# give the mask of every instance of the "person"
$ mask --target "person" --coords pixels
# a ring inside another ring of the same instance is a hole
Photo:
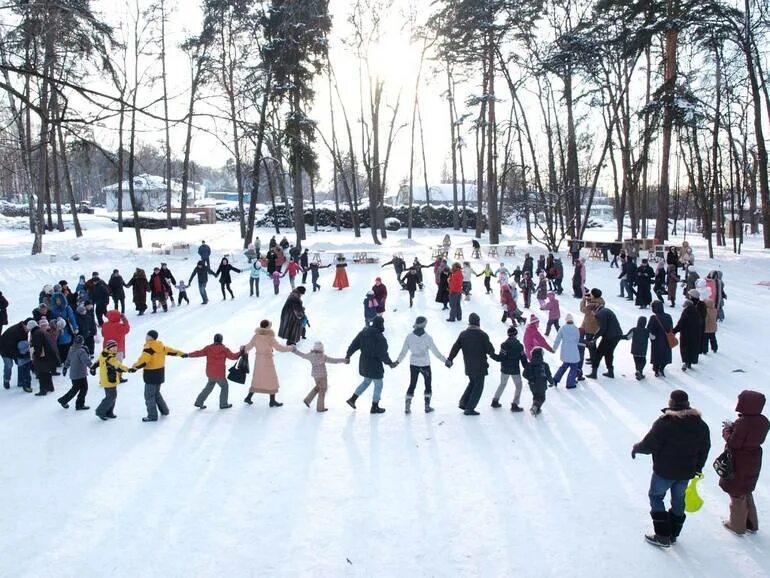
[[[553,346],[554,351],[559,349],[560,355],[561,365],[553,376],[555,385],[557,385],[566,371],[568,371],[566,389],[572,389],[576,388],[578,379],[582,374],[580,359],[580,331],[574,324],[574,319],[571,313],[565,316],[565,325],[558,330]]]
[[[447,281],[448,298],[450,314],[447,322],[462,321],[462,306],[463,274],[460,263],[455,262],[452,266],[450,274]]]
[[[294,260],[290,260],[286,265],[284,270],[284,274],[288,275],[290,283],[292,290],[296,289],[295,288],[295,280],[298,273],[302,271],[302,269],[298,262]]]
[[[302,253],[299,259],[299,264],[301,268],[302,272],[302,284],[305,285],[307,278],[307,274],[309,270],[309,251],[306,247]]]
[[[640,316],[637,321],[637,325],[626,333],[623,338],[632,341],[631,348],[631,354],[633,358],[635,366],[635,377],[638,381],[644,379],[643,371],[646,364],[648,345],[650,338],[650,333],[647,327],[648,320],[645,316]]]
[[[612,261],[609,268],[619,268],[618,263],[618,258],[621,252],[621,244],[618,242],[612,242],[610,249],[610,253],[613,257]]]
[[[510,272],[507,268],[504,263],[500,263],[499,267],[497,269],[494,274],[500,286],[507,284],[510,276]]]
[[[552,326],[558,332],[560,328],[559,319],[560,321],[560,305],[558,300],[554,291],[547,291],[547,299],[541,303],[540,309],[548,312],[548,319],[546,327],[545,336],[549,336]]]
[[[36,323],[34,325],[28,324],[29,332],[29,338],[32,366],[37,376],[39,383],[39,390],[36,396],[44,396],[49,392],[53,392],[54,388],[52,376],[60,362],[58,355],[58,351],[53,340],[46,333],[46,329],[48,324],[45,318],[41,318],[39,327]]]
[[[373,290],[367,291],[367,293],[363,302],[364,310],[364,319],[366,327],[370,326],[374,320],[377,316],[377,311],[378,305],[376,297]]]
[[[530,279],[533,275],[533,259],[529,253],[525,253],[525,255],[522,267],[522,275],[529,273]]]
[[[435,302],[443,304],[442,311],[449,309],[448,305],[449,301],[449,278],[451,274],[449,267],[445,264],[443,264],[438,272],[437,287],[437,293],[435,298]]]
[[[536,292],[536,298],[541,306],[545,302],[548,292],[548,281],[544,272],[540,272],[538,275],[538,282]]]
[[[674,265],[668,265],[667,268],[666,283],[668,299],[669,299],[671,308],[675,307],[677,289],[680,279],[679,275],[677,273],[677,267]]]
[[[173,288],[176,284],[176,280],[172,272],[168,267],[167,263],[163,262],[162,261],[160,269],[160,274],[164,282],[164,288],[166,293],[167,301],[169,301],[172,307],[175,303],[173,295]]]
[[[258,259],[258,253],[255,247],[254,243],[249,243],[247,247],[243,253],[247,259],[247,263],[250,264],[254,261]]]
[[[178,290],[177,303],[180,306],[183,300],[189,305],[189,299],[187,293],[188,286],[184,281],[180,279],[176,286],[177,292]]]
[[[9,324],[8,319],[7,309],[9,306],[9,302],[0,290],[0,334],[2,333],[3,327]]]
[[[666,271],[664,261],[658,261],[656,265],[653,289],[653,293],[655,294],[658,301],[663,301],[663,297],[667,294],[666,279]]]
[[[533,398],[532,406],[529,412],[534,416],[539,416],[542,412],[542,406],[545,404],[547,387],[555,385],[549,366],[543,359],[543,348],[537,347],[533,349],[529,362],[523,372],[523,376],[528,382]]]
[[[686,271],[684,279],[683,290],[683,296],[687,299],[688,294],[691,290],[696,289],[696,284],[700,277],[694,265],[690,265],[684,270]]]
[[[476,275],[478,277],[484,275],[484,283],[486,294],[492,294],[491,283],[491,277],[496,277],[496,274],[493,272],[490,264],[486,263],[484,270],[480,273]]]
[[[320,275],[320,269],[328,268],[331,267],[331,263],[324,265],[314,261],[310,263],[309,268],[311,275],[312,288],[313,292],[319,291],[321,287],[318,282]],[[303,274],[303,285],[304,283],[305,277]]]
[[[652,300],[651,286],[655,277],[655,273],[649,264],[647,259],[642,259],[642,264],[636,271],[636,298],[635,305],[644,310],[651,304]]]
[[[687,241],[683,241],[681,246],[679,249],[679,261],[682,267],[686,269],[690,266],[694,266],[694,257],[692,249]]]
[[[204,305],[208,303],[208,298],[206,288],[208,281],[209,275],[216,276],[216,274],[204,260],[200,260],[196,265],[188,280],[188,286],[192,283],[193,278],[197,277],[198,287],[200,295],[202,299],[202,304]]]
[[[403,258],[402,258],[397,254],[393,254],[392,259],[381,266],[383,268],[389,265],[393,265],[399,285],[403,285],[402,280],[402,275],[406,268],[406,264]]]
[[[632,261],[631,257],[627,256],[625,258],[621,257],[621,270],[618,277],[620,280],[620,290],[619,297],[624,297],[628,300],[632,300],[634,297],[634,289],[633,287],[634,281],[631,276],[631,267]]]
[[[710,432],[699,411],[691,407],[687,393],[682,390],[673,390],[670,395],[667,407],[661,410],[663,414],[655,421],[650,430],[642,440],[633,446],[631,453],[632,460],[639,454],[652,455],[653,469],[649,491],[649,497],[654,533],[645,535],[645,539],[651,544],[660,547],[668,547],[678,539],[685,521],[685,491],[690,479],[702,473],[710,448]],[[671,491],[671,508],[667,511],[664,504],[665,494]]]
[[[276,248],[278,244],[275,238],[275,235],[273,235],[270,240],[269,243],[269,249],[274,249]]]
[[[530,273],[526,270],[523,275],[522,281],[520,287],[522,291],[522,295],[524,303],[524,307],[529,310],[530,306],[532,293],[535,291],[535,286]]]
[[[270,276],[272,280],[274,288],[274,294],[277,295],[279,294],[280,284],[280,279],[286,275],[286,273],[281,273],[279,269],[275,269]]]
[[[374,293],[377,300],[377,312],[380,316],[386,311],[386,307],[385,303],[388,295],[387,288],[382,281],[381,277],[377,277],[374,284],[371,289]]]
[[[555,271],[554,284],[557,295],[561,295],[563,292],[563,285],[564,271],[562,262],[561,258],[555,258],[554,263]]]
[[[231,288],[231,272],[234,271],[239,274],[242,271],[230,264],[228,258],[222,258],[222,259],[218,268],[214,275],[219,278],[223,300],[226,300],[226,291],[230,293],[231,299],[234,299],[234,295]]]
[[[128,287],[132,287],[133,302],[139,316],[143,315],[147,308],[147,294],[149,291],[149,286],[145,271],[137,267],[132,277],[126,285]]]
[[[424,405],[425,413],[429,413],[435,410],[430,405],[432,394],[432,376],[430,364],[430,352],[444,363],[446,359],[437,348],[432,338],[425,330],[428,321],[424,316],[418,316],[413,326],[413,331],[406,336],[400,353],[395,362],[397,364],[401,363],[409,351],[410,355],[410,381],[407,391],[405,403],[405,413],[410,415],[412,401],[419,376],[422,375],[424,383]]]
[[[134,370],[143,369],[144,395],[148,415],[142,418],[142,422],[154,422],[158,420],[158,412],[164,416],[169,415],[169,409],[160,391],[162,385],[165,380],[165,365],[167,356],[188,357],[184,352],[168,346],[158,340],[159,335],[156,330],[149,330],[146,335],[143,351],[132,367]]]
[[[201,261],[205,266],[205,267],[210,269],[210,263],[211,249],[209,245],[203,240],[197,251]]]
[[[99,383],[104,389],[105,396],[95,410],[95,414],[103,421],[117,417],[114,413],[114,409],[117,397],[117,387],[119,383],[123,382],[121,375],[124,373],[132,373],[137,370],[124,366],[117,356],[117,343],[113,340],[109,340],[104,343],[104,348],[96,362],[90,368],[91,375],[95,375],[98,368],[99,372]]]
[[[714,354],[718,349],[718,344],[716,336],[718,312],[713,299],[709,299],[702,302],[705,304],[707,313],[704,325],[704,334],[701,353],[705,355],[708,354],[709,346]]]
[[[290,248],[290,244],[286,236],[285,237],[284,235],[279,243],[279,247],[281,248],[285,251]]]
[[[152,309],[153,314],[157,312],[157,305],[160,304],[164,312],[168,311],[167,302],[167,292],[166,283],[158,267],[155,267],[149,279],[149,284],[151,297]]]
[[[38,324],[32,319],[9,326],[0,336],[0,353],[3,363],[3,385],[5,389],[10,389],[13,364],[17,366],[17,386],[31,393],[31,380],[28,347],[28,332]],[[20,348],[22,343],[26,344],[24,354]]]
[[[32,310],[32,318],[38,323],[44,318],[49,322],[54,320],[53,313],[50,311],[47,303],[40,301],[39,306]]]
[[[125,289],[126,284],[118,269],[114,269],[109,280],[108,285],[112,298],[113,304],[115,309],[119,309],[121,313],[125,313]]]
[[[513,288],[507,284],[502,286],[501,287],[501,300],[504,309],[501,322],[505,323],[507,319],[511,319],[514,323],[524,324],[526,321],[522,315],[521,311],[518,307],[515,295],[514,294],[515,287]]]
[[[187,354],[188,358],[206,357],[206,370],[207,383],[194,401],[194,406],[200,409],[206,409],[205,402],[215,385],[220,385],[219,408],[224,409],[231,408],[232,404],[228,403],[228,393],[229,385],[226,378],[225,365],[227,360],[238,360],[243,352],[234,352],[224,345],[222,334],[216,333],[213,338],[213,343]]]
[[[82,336],[84,340],[84,345],[90,355],[93,355],[95,351],[96,322],[93,310],[93,304],[87,302],[85,303],[79,303],[75,312],[75,316],[79,331],[78,335]]]
[[[680,335],[680,352],[682,364],[682,371],[686,371],[692,369],[692,365],[698,363],[700,353],[702,349],[702,320],[696,308],[691,300],[685,300],[683,304],[683,309],[677,324],[673,327],[672,332]]]
[[[471,293],[472,289],[472,277],[477,275],[468,261],[464,261],[462,268],[462,274],[463,278],[462,289],[466,301],[470,300]]]
[[[277,270],[276,259],[276,253],[274,248],[270,248],[266,255],[266,264],[268,275],[270,275]]]
[[[481,330],[479,316],[475,313],[471,313],[468,318],[468,327],[460,333],[452,347],[446,361],[445,365],[451,369],[454,359],[461,350],[463,355],[465,374],[468,378],[468,384],[459,401],[459,407],[467,416],[476,416],[480,414],[475,410],[483,392],[485,378],[488,373],[488,356],[496,361],[500,359],[490,341],[488,334]]]
[[[650,336],[651,344],[651,355],[650,360],[654,373],[655,377],[665,377],[665,367],[672,362],[672,350],[667,338],[667,334],[671,332],[673,328],[673,322],[671,316],[664,311],[663,303],[655,300],[652,304],[652,314],[648,321],[647,328]]]
[[[254,393],[269,394],[269,407],[280,407],[284,404],[276,400],[276,396],[279,390],[279,384],[273,358],[273,351],[290,352],[296,348],[292,345],[283,345],[276,340],[270,320],[262,320],[250,341],[242,348],[245,354],[255,349],[255,358],[253,374],[249,392],[243,401],[251,406]]]
[[[250,297],[253,296],[259,297],[259,284],[261,275],[262,276],[266,274],[259,260],[255,260],[252,264],[250,271],[249,281],[250,293]]]
[[[721,270],[716,270],[712,272],[714,280],[715,288],[715,303],[717,310],[717,320],[720,322],[724,321],[724,302],[727,298],[724,288],[723,274]]]
[[[348,278],[346,272],[347,263],[343,254],[339,253],[336,258],[336,269],[335,278],[333,283],[333,287],[341,291],[343,289],[349,286]]]
[[[278,337],[285,339],[288,346],[298,343],[302,337],[302,326],[305,315],[305,311],[302,299],[306,291],[305,286],[300,286],[291,291],[282,309],[278,334]]]
[[[681,265],[679,260],[679,256],[675,247],[674,246],[670,246],[667,253],[666,258],[666,263],[669,267],[673,265],[675,270],[676,271]]]
[[[356,401],[366,390],[373,381],[374,389],[370,414],[382,414],[386,410],[379,406],[383,386],[384,364],[394,368],[397,364],[390,359],[388,352],[388,344],[384,334],[384,320],[380,317],[376,317],[370,326],[359,332],[349,346],[345,356],[347,363],[356,351],[360,351],[359,360],[359,373],[363,380],[351,397],[346,401],[351,408],[356,409]]]
[[[87,283],[89,297],[90,301],[94,304],[97,323],[100,327],[103,323],[103,317],[106,313],[109,302],[109,288],[99,276],[99,272],[93,272],[89,287]]]
[[[614,351],[623,335],[622,330],[616,316],[613,311],[600,304],[596,303],[591,306],[593,306],[598,326],[598,330],[592,339],[594,343],[601,337],[601,341],[594,351],[592,362],[592,370],[588,377],[592,379],[597,379],[597,373],[599,365],[604,357],[607,371],[602,375],[609,378],[614,378]]]
[[[409,307],[411,308],[413,305],[414,297],[418,287],[418,270],[411,268],[407,270],[407,271],[403,278],[403,287],[407,290],[409,297]]]
[[[493,397],[491,404],[491,408],[498,408],[502,407],[499,401],[503,394],[509,379],[512,379],[515,388],[514,395],[510,408],[512,412],[523,412],[522,408],[519,406],[522,389],[522,381],[520,373],[520,365],[522,370],[526,368],[527,362],[523,347],[517,337],[517,330],[515,326],[510,326],[507,331],[507,338],[500,346],[500,350],[498,355],[501,366],[501,378],[500,383]]]
[[[308,409],[317,395],[317,404],[316,408],[317,412],[325,412],[329,409],[325,407],[325,396],[328,389],[328,375],[326,365],[328,363],[337,364],[349,362],[344,358],[336,358],[325,355],[324,346],[322,342],[316,342],[313,346],[309,353],[302,352],[295,348],[292,352],[311,363],[311,376],[314,380],[315,384],[303,401]]]
[[[77,396],[75,410],[86,410],[91,409],[85,403],[88,390],[87,376],[91,363],[91,357],[84,346],[84,341],[82,335],[76,335],[74,339],[64,364],[63,373],[65,376],[68,371],[71,382],[71,389],[56,401],[64,408],[68,410],[70,401]]]
[[[541,347],[553,353],[553,350],[544,337],[539,331],[539,320],[537,316],[532,313],[525,328],[523,339],[524,348],[527,359],[531,359],[531,353],[535,347]]]
[[[117,343],[117,356],[122,362],[125,358],[125,342],[127,334],[130,332],[130,324],[127,318],[117,310],[114,309],[107,312],[107,321],[102,325],[101,332],[104,341],[113,340]]]
[[[766,400],[765,395],[757,391],[745,390],[739,394],[735,411],[740,415],[734,422],[726,421],[722,431],[722,435],[732,456],[733,468],[733,479],[719,479],[719,486],[730,498],[729,519],[723,523],[727,529],[740,535],[748,531],[752,533],[759,531],[758,517],[753,495],[761,471],[762,459],[762,446],[770,428],[770,422],[762,413]]]
[[[581,241],[577,239],[573,239],[570,243],[570,254],[574,265],[580,258]]]

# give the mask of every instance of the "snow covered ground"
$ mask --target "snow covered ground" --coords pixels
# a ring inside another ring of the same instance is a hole
[[[214,396],[204,412],[191,405],[203,383],[204,360],[170,359],[163,392],[172,414],[151,425],[140,421],[145,414],[140,373],[119,388],[115,420],[103,423],[90,412],[63,411],[54,397],[36,398],[16,388],[0,392],[0,514],[4,529],[0,545],[0,576],[423,576],[770,576],[770,472],[765,472],[754,495],[764,527],[759,534],[738,538],[720,527],[728,506],[710,464],[721,448],[720,422],[733,417],[736,395],[745,387],[767,392],[770,346],[765,333],[770,323],[770,289],[756,284],[770,280],[770,253],[760,250],[760,239],[750,240],[740,258],[722,250],[711,264],[699,239],[694,241],[698,268],[722,267],[727,291],[726,320],[719,328],[720,349],[686,375],[678,370],[678,350],[666,378],[635,382],[628,342],[618,346],[615,380],[585,381],[575,390],[551,389],[541,417],[508,412],[512,386],[506,392],[503,409],[488,408],[500,371],[493,362],[478,418],[464,417],[455,405],[465,384],[460,362],[451,371],[434,361],[434,414],[402,413],[409,364],[386,371],[382,416],[368,414],[371,389],[353,412],[344,402],[359,382],[356,356],[350,366],[331,365],[327,414],[308,410],[301,401],[312,385],[309,363],[291,354],[275,355],[284,407],[270,410],[263,395],[250,407],[241,402],[247,387],[231,383],[232,410],[219,411]],[[674,388],[684,388],[711,428],[713,448],[700,489],[706,505],[689,517],[678,545],[664,552],[646,544],[641,535],[650,529],[647,494],[651,463],[646,455],[631,461],[630,446],[641,438]],[[12,323],[30,313],[41,285],[98,271],[106,278],[114,267],[128,277],[136,265],[149,269],[163,260],[185,281],[194,267],[194,255],[160,255],[134,248],[133,230],[118,234],[107,219],[83,215],[86,237],[76,240],[72,231],[45,235],[46,254],[29,257],[30,235],[22,230],[0,230],[0,288],[9,300]],[[362,323],[362,297],[379,273],[391,290],[385,330],[394,357],[417,314],[427,316],[429,331],[445,354],[464,324],[449,324],[434,299],[435,287],[430,276],[411,311],[406,293],[396,291],[393,268],[350,264],[351,289],[332,291],[333,268],[322,271],[322,291],[304,298],[311,326],[304,350],[322,339],[329,354],[341,356]],[[246,342],[262,317],[277,323],[289,284],[276,297],[263,282],[263,297],[249,300],[247,274],[235,276],[235,301],[220,302],[217,282],[209,283],[210,305],[201,307],[195,287],[190,290],[192,305],[138,318],[129,304],[128,361],[137,358],[146,330],[157,328],[163,341],[187,351],[207,344],[218,331],[232,348]],[[227,251],[245,268],[235,223],[144,232],[145,244],[208,240],[214,250],[213,265]],[[625,329],[634,324],[639,311],[617,297],[617,271],[600,262],[588,262],[588,285],[601,287]],[[486,296],[478,278],[471,303],[463,302],[464,316],[475,310],[496,346],[505,338],[497,296]],[[427,263],[430,245],[439,242],[445,231],[420,232],[409,242],[403,232],[391,234],[384,249],[400,248],[409,262],[416,253]],[[369,247],[369,237],[357,242],[348,232],[312,234],[307,246],[326,249]],[[88,403],[95,408],[103,391],[91,377]],[[576,300],[564,293],[561,312],[579,314]],[[520,255],[502,261],[520,263],[525,246],[519,237]],[[613,227],[590,233],[613,238]],[[66,378],[57,377],[57,393],[68,385]],[[264,246],[272,232],[258,231]],[[522,404],[529,408],[530,396],[526,386]],[[558,360],[546,354],[553,369]]]

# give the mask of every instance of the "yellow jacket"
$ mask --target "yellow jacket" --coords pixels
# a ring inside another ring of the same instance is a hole
[[[116,353],[112,353],[107,350],[103,350],[96,361],[91,367],[94,369],[99,368],[99,375],[100,385],[105,388],[115,388],[120,381],[122,372],[128,372],[129,368],[123,365],[118,358]]]
[[[164,382],[165,376],[165,363],[167,355],[180,357],[186,355],[181,351],[167,346],[158,340],[151,340],[145,343],[142,353],[137,361],[132,367],[136,369],[144,369],[143,378],[145,383],[154,384],[160,384]]]

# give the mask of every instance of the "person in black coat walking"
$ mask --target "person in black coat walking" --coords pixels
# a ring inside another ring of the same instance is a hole
[[[32,364],[39,381],[39,392],[34,395],[39,396],[44,396],[49,392],[53,392],[54,388],[52,376],[60,362],[57,346],[52,340],[41,328],[35,324],[27,326],[30,330],[29,338],[32,355]]]
[[[172,272],[168,267],[167,263],[163,262],[161,264],[160,273],[161,277],[164,281],[166,296],[167,294],[167,300],[171,302],[171,306],[175,305],[173,294],[173,288],[176,284],[176,280]]]
[[[637,380],[644,379],[643,371],[646,364],[646,359],[650,334],[647,325],[647,318],[643,316],[639,316],[636,327],[634,327],[625,334],[624,339],[632,341],[631,346],[631,354],[634,360],[635,368],[635,376]]]
[[[144,270],[140,268],[137,268],[134,274],[127,284],[126,287],[132,287],[133,301],[135,305],[138,315],[142,316],[147,307],[147,294],[149,291],[149,283]]]
[[[703,321],[693,302],[689,300],[685,300],[683,304],[683,309],[680,318],[672,331],[679,334],[680,346],[680,352],[682,363],[682,370],[685,371],[692,369],[692,365],[698,363],[700,353],[702,348]]]
[[[384,363],[394,369],[397,364],[390,359],[388,352],[388,344],[384,334],[384,320],[380,317],[375,317],[371,325],[359,332],[349,346],[346,353],[346,363],[349,363],[350,358],[356,351],[360,351],[359,362],[359,373],[364,379],[346,403],[356,410],[356,401],[366,390],[373,381],[374,383],[374,391],[370,413],[375,414],[385,413],[385,409],[379,406],[383,384],[384,370]]]
[[[306,284],[307,274],[309,270],[309,251],[306,247],[302,253],[299,258],[299,263],[302,269],[302,284]]]
[[[2,333],[3,327],[9,324],[8,319],[7,310],[9,303],[1,291],[0,293],[0,333]]]
[[[114,269],[108,283],[113,303],[115,309],[119,309],[123,315],[125,312],[125,292],[124,288],[126,285],[124,280],[120,274],[118,269]]]
[[[306,291],[305,286],[299,286],[290,293],[282,309],[278,336],[285,339],[287,345],[294,345],[299,342],[303,335],[303,321],[305,317],[305,312],[302,299]]]
[[[508,338],[500,345],[499,359],[501,366],[501,380],[492,400],[491,407],[496,408],[502,407],[499,400],[503,393],[510,377],[512,379],[515,387],[514,395],[511,407],[511,412],[520,412],[524,410],[519,406],[522,389],[522,380],[519,367],[524,370],[528,363],[523,346],[517,338],[517,327],[511,326],[507,330]]]
[[[665,313],[662,301],[654,301],[652,304],[652,314],[649,319],[647,326],[651,342],[651,364],[656,377],[665,377],[664,371],[666,366],[672,362],[672,350],[667,338],[667,333],[673,329],[673,321],[670,315]]]
[[[442,310],[448,309],[449,295],[449,282],[450,270],[448,265],[443,265],[440,270],[438,276],[438,284],[437,293],[435,298],[435,302],[443,304]]]
[[[701,474],[710,450],[710,432],[699,411],[691,408],[687,393],[681,390],[673,390],[670,395],[668,407],[661,410],[663,415],[656,420],[647,435],[632,448],[631,456],[634,460],[637,454],[653,455],[653,472],[648,495],[655,534],[645,536],[646,540],[655,546],[666,547],[675,542],[679,536],[686,518],[684,511],[685,501],[685,491],[690,479]],[[667,511],[663,502],[667,491],[671,491],[671,508]]]
[[[30,383],[31,379],[28,359],[22,355],[19,349],[19,343],[28,341],[28,322],[31,322],[29,328],[38,324],[32,320],[28,320],[9,326],[0,336],[0,356],[2,356],[3,366],[3,385],[5,389],[9,389],[12,375],[12,370],[14,363],[17,367],[17,383],[18,387],[23,387],[25,391],[30,392]]]
[[[592,357],[592,371],[587,377],[593,379],[597,379],[597,373],[599,365],[604,357],[607,371],[602,375],[609,378],[614,378],[614,351],[623,335],[620,325],[614,312],[599,303],[593,303],[588,306],[593,308],[599,328],[593,339],[593,343],[601,337],[601,341],[594,351]]]
[[[110,293],[109,288],[105,282],[100,278],[98,272],[93,272],[91,281],[87,284],[89,297],[95,308],[95,312],[98,326],[101,327],[103,323],[103,317],[106,313],[109,303]]]
[[[483,392],[485,376],[488,372],[487,355],[496,361],[500,360],[487,334],[480,329],[480,319],[477,313],[471,313],[468,318],[468,328],[461,332],[452,347],[446,361],[446,366],[451,368],[454,359],[462,349],[465,371],[469,383],[460,399],[459,406],[465,415],[479,415],[476,409]]]
[[[231,271],[235,271],[237,273],[241,273],[240,269],[236,268],[230,264],[227,258],[222,258],[222,259],[218,268],[214,275],[218,277],[221,287],[221,291],[223,296],[223,300],[226,300],[226,289],[230,294],[232,299],[234,299],[234,295],[231,288]]]
[[[636,277],[635,277],[637,289],[635,304],[642,309],[648,308],[652,301],[652,297],[651,288],[653,280],[655,277],[655,272],[649,264],[647,259],[643,259],[642,264],[636,271]]]
[[[216,273],[207,266],[203,260],[199,260],[188,281],[188,287],[197,275],[198,289],[204,305],[208,303],[208,298],[206,288],[208,281],[209,275],[216,276]]]

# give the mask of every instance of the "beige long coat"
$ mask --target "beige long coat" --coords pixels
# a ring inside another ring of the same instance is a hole
[[[258,328],[250,341],[245,347],[247,352],[254,349],[256,353],[254,362],[250,392],[270,394],[277,394],[279,387],[278,379],[273,359],[273,350],[284,352],[291,352],[294,347],[283,345],[276,340],[274,331],[270,328]]]

